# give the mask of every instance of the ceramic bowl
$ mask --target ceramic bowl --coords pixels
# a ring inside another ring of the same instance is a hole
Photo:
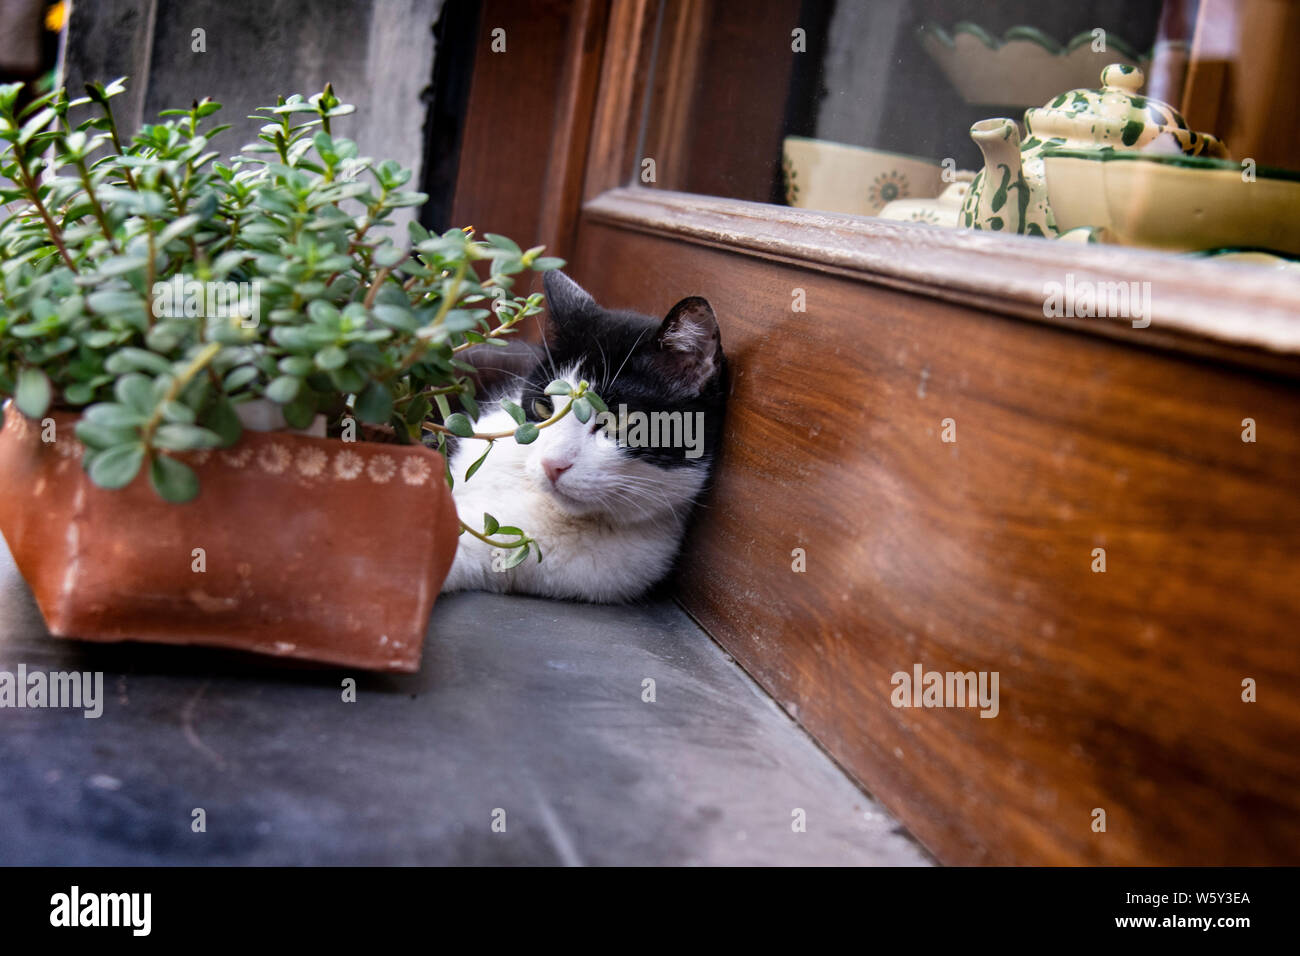
[[[784,139],[783,158],[787,203],[792,206],[830,212],[875,216],[888,203],[901,198],[936,198],[943,187],[941,167],[937,161],[833,142],[792,136]]]
[[[950,184],[938,197],[931,199],[900,199],[888,203],[878,214],[880,218],[901,221],[918,222],[952,228],[957,227],[962,205],[970,186],[971,173],[958,173],[964,180]]]
[[[1103,228],[1110,242],[1180,251],[1195,251],[1237,247],[1275,251],[1300,256],[1300,173],[1257,166],[1251,182],[1238,162],[1197,157],[1104,150],[1059,150],[1044,151],[1047,191],[1056,222],[1062,231],[1091,226]]]
[[[1042,104],[1062,90],[1091,87],[1103,66],[1119,63],[1146,68],[1152,57],[1141,56],[1119,37],[1107,32],[1105,50],[1095,52],[1093,32],[1082,33],[1063,44],[1034,27],[1014,26],[999,39],[974,23],[962,22],[948,30],[936,24],[927,24],[918,29],[919,42],[948,78],[964,101],[973,105],[1029,107]]]

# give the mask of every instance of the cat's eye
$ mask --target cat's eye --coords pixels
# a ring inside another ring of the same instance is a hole
[[[552,416],[553,412],[550,403],[543,399],[538,399],[533,402],[533,409],[534,413],[538,418],[543,420],[548,419]]]

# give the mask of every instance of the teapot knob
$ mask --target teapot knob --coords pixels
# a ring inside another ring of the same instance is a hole
[[[1141,87],[1146,79],[1143,72],[1139,67],[1117,63],[1106,66],[1101,73],[1101,82],[1104,89],[1121,90],[1131,94],[1136,93]]]

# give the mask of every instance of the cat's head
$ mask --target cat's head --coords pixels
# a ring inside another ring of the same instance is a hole
[[[543,430],[528,450],[526,474],[567,512],[577,515],[600,515],[621,523],[675,516],[684,518],[706,483],[720,440],[726,393],[726,369],[717,320],[708,302],[699,296],[683,299],[661,320],[635,312],[603,309],[588,293],[561,272],[547,272],[544,281],[552,327],[541,363],[529,377],[520,402],[530,421],[545,421],[567,398],[547,395],[543,391],[554,377],[576,384],[585,378],[610,410],[583,423],[572,413]]]

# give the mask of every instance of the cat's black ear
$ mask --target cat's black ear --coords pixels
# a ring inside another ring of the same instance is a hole
[[[699,393],[722,369],[722,352],[719,327],[714,312],[706,299],[694,296],[681,300],[671,309],[658,330],[656,341],[659,356],[669,375],[690,393]]]
[[[593,297],[560,270],[551,270],[543,274],[544,291],[548,306],[553,319],[559,326],[570,320],[589,315],[598,308]]]

